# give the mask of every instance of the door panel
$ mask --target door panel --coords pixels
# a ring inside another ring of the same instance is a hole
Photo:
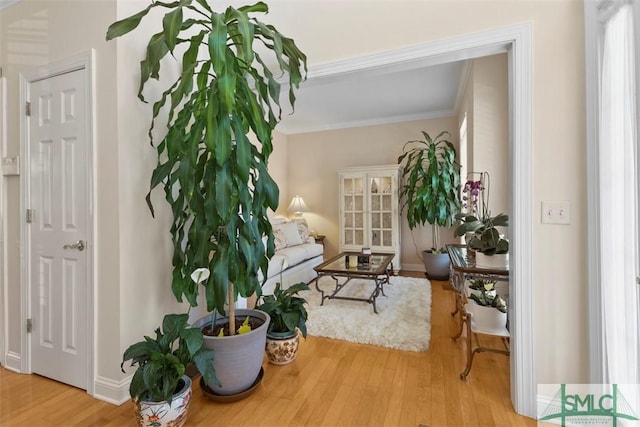
[[[33,372],[82,388],[87,387],[87,316],[86,301],[88,285],[87,263],[89,254],[84,248],[88,230],[88,184],[85,103],[85,70],[79,70],[31,83],[29,89],[32,108],[29,120],[30,180],[30,206],[34,214],[30,229],[31,267],[31,309],[33,326],[31,336],[31,367]]]

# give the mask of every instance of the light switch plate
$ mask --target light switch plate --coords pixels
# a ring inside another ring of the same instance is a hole
[[[6,157],[2,158],[2,175],[6,176],[19,175],[20,172],[19,161],[20,160],[18,156],[14,157]]]
[[[544,224],[559,224],[566,225],[571,223],[570,201],[542,201],[541,208],[541,222]]]

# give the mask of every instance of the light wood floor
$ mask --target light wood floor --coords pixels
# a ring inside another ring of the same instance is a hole
[[[488,353],[477,354],[467,383],[458,377],[466,364],[463,342],[452,342],[450,337],[456,329],[456,321],[449,315],[454,303],[454,293],[443,288],[447,283],[433,281],[432,286],[432,324],[430,349],[423,353],[406,352],[315,337],[302,341],[297,359],[293,364],[285,366],[264,365],[265,372],[262,384],[253,395],[239,402],[224,404],[212,402],[205,398],[196,382],[187,425],[192,426],[420,426],[536,426],[535,420],[515,414],[509,396],[509,358],[503,355]],[[0,426],[135,426],[132,404],[128,402],[118,407],[94,399],[81,390],[35,375],[19,375],[0,367]],[[499,341],[482,343],[500,345]]]

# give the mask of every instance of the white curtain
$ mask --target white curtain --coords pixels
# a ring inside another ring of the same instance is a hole
[[[604,382],[611,384],[640,384],[639,287],[636,283],[638,272],[638,186],[637,158],[636,85],[633,16],[632,6],[626,2],[610,2],[603,27],[601,63],[599,159],[600,163],[600,204],[601,274],[604,356]]]

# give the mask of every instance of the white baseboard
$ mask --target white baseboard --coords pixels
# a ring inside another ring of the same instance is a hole
[[[422,264],[408,264],[404,263],[403,265],[402,263],[402,270],[407,271],[415,271],[424,272],[424,265]]]
[[[118,406],[130,400],[129,390],[129,386],[131,379],[131,375],[122,381],[115,381],[111,379],[103,377],[97,377],[95,381],[94,395],[92,396],[95,398]]]
[[[21,355],[17,353],[13,352],[7,352],[5,360],[5,368],[11,371],[18,373],[22,373],[21,366]]]

